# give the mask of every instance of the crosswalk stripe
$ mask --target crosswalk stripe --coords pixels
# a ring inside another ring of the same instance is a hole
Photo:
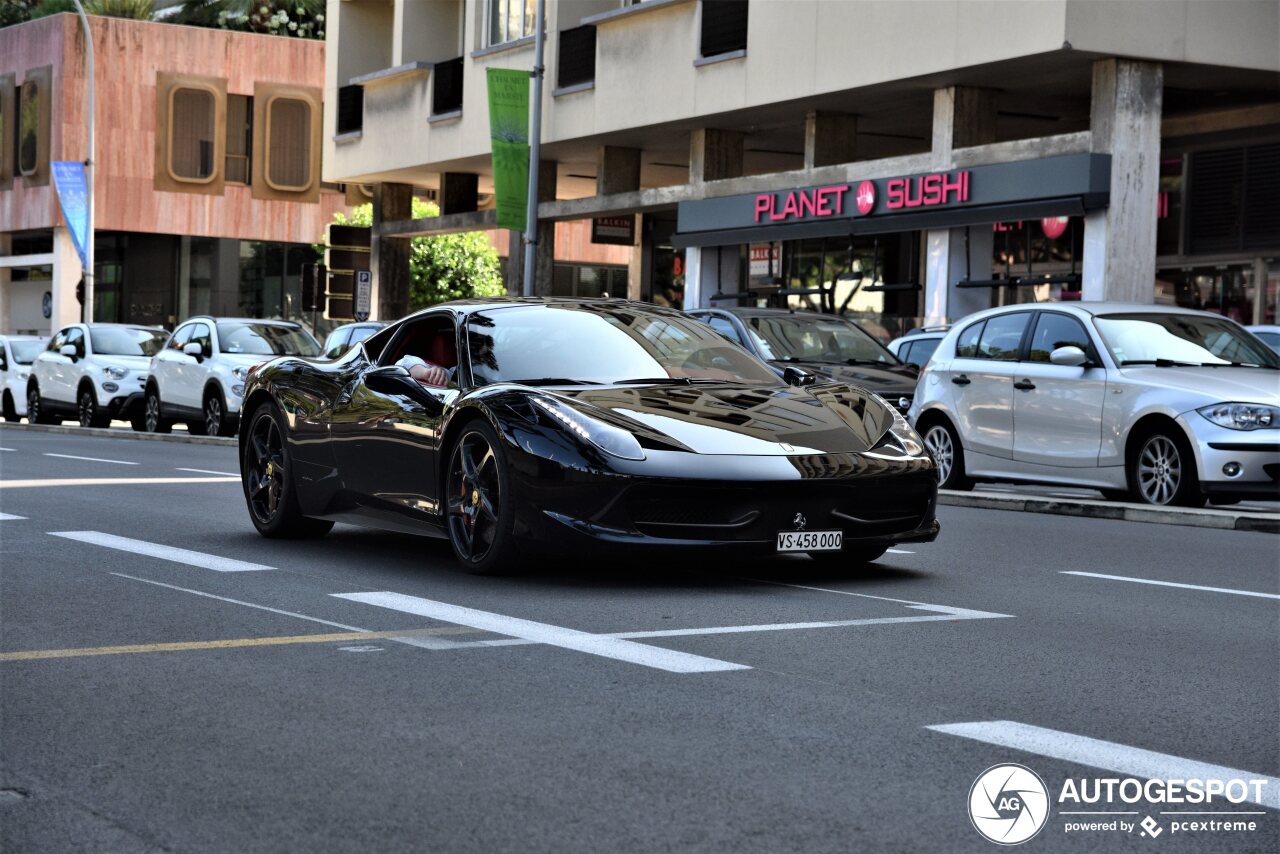
[[[748,666],[562,627],[391,592],[331,594],[338,598],[354,601],[522,639],[650,667],[674,673],[695,673],[750,669]]]
[[[1251,786],[1248,801],[1273,809],[1280,809],[1280,779],[1241,770],[1017,722],[999,720],[932,725],[926,729],[1081,765],[1113,771],[1144,779],[1265,780],[1259,796]]]
[[[9,521],[22,520],[28,518],[22,516],[5,513],[0,513],[0,521]]]
[[[95,531],[48,532],[54,536],[131,553],[221,572],[267,571],[274,567],[204,553]]]

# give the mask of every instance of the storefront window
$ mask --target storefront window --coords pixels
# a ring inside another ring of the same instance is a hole
[[[668,220],[645,216],[644,227],[649,233],[647,243],[651,246],[645,290],[641,297],[646,301],[660,305],[678,308],[683,308],[685,277],[685,250],[675,248],[672,243],[672,236],[675,231],[676,223],[674,219]]]
[[[570,264],[558,263],[554,266],[552,296],[581,297],[625,297],[627,292],[628,268],[619,266]]]
[[[1221,314],[1243,325],[1276,323],[1277,313],[1277,290],[1280,286],[1280,263],[1273,261],[1259,265],[1254,262],[1159,270],[1157,274],[1155,300],[1158,304],[1170,304]],[[1259,289],[1256,272],[1260,265],[1266,275]]]
[[[1084,223],[1080,217],[1052,217],[1031,221],[1002,222],[993,225],[992,279],[1008,279],[1012,284],[991,289],[991,307],[1026,303],[1081,300],[1080,259],[1083,251]]]

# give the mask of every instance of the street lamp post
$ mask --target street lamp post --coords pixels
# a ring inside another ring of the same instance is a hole
[[[537,221],[541,124],[543,77],[545,72],[544,61],[544,41],[545,0],[537,0],[535,20],[535,55],[532,75],[533,97],[530,136],[530,153],[524,271],[522,292],[526,296],[534,295],[535,264],[537,244]]]
[[[94,49],[89,22],[83,7],[81,0],[73,0],[78,13],[86,41],[88,85],[87,132],[88,150],[85,162],[87,195],[87,230],[85,252],[83,321],[93,322],[94,293],[95,219],[94,209],[95,143],[95,66]]]

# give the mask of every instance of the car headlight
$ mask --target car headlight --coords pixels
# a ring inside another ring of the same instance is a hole
[[[595,446],[604,452],[623,459],[638,460],[644,459],[643,450],[633,434],[629,432],[586,415],[556,400],[536,396],[531,401],[571,433]]]
[[[30,376],[30,371],[18,371],[16,375],[18,380],[23,381],[28,380]]]
[[[242,397],[244,393],[244,384],[236,384],[232,386],[232,392],[234,396],[238,397]]]
[[[249,370],[247,367],[239,366],[232,368],[231,372],[234,378],[242,382],[246,380]]]
[[[911,456],[921,456],[924,452],[923,440],[902,414],[894,409],[894,423],[890,431],[906,453]]]
[[[102,368],[102,373],[105,377],[116,380],[122,380],[129,374],[127,369],[115,366],[106,366]]]
[[[1274,428],[1280,425],[1280,409],[1265,405],[1241,403],[1222,403],[1204,407],[1197,410],[1203,417],[1216,425],[1230,429],[1248,431],[1259,429]]]

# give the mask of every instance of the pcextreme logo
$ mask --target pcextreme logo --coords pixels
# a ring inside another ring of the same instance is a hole
[[[1000,764],[987,769],[975,781],[970,791],[968,807],[971,820],[976,830],[990,841],[1004,845],[1016,845],[1031,839],[1044,827],[1049,815],[1049,799],[1047,789],[1043,781],[1035,772],[1024,766],[1016,764]]]

